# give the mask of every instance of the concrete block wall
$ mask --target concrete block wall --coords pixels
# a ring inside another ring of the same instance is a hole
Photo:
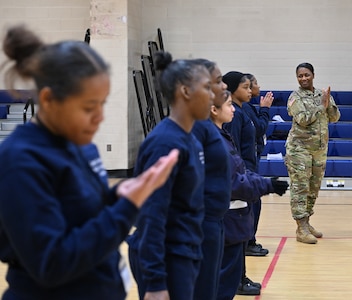
[[[83,40],[86,28],[92,27],[91,45],[97,49],[111,65],[112,81],[112,89],[106,107],[106,118],[97,135],[95,141],[98,145],[106,167],[110,170],[131,169],[143,136],[132,78],[132,68],[140,69],[140,54],[149,54],[147,46],[148,41],[156,39],[157,27],[162,29],[165,49],[171,52],[174,58],[188,58],[203,57],[216,61],[223,73],[233,70],[253,73],[257,78],[263,90],[289,90],[297,88],[294,68],[303,61],[311,62],[316,69],[315,86],[320,87],[331,85],[332,90],[352,90],[350,79],[352,75],[352,39],[351,30],[352,0],[295,0],[256,0],[252,1],[224,0],[220,2],[205,0],[34,0],[0,0],[0,37],[3,37],[4,28],[14,23],[24,23],[38,32],[48,43],[64,39],[74,39]],[[4,88],[1,73],[0,75],[0,88]],[[0,63],[5,59],[0,50]],[[107,145],[111,145],[112,151],[107,151]]]
[[[175,58],[204,57],[216,61],[220,67],[223,73],[233,70],[254,73],[263,89],[282,90],[296,89],[297,85],[295,75],[295,66],[304,61],[312,62],[316,69],[316,75],[315,82],[318,87],[324,87],[330,85],[333,90],[351,90],[350,79],[352,75],[352,37],[351,33],[352,25],[350,17],[352,13],[352,1],[316,0],[307,1],[303,0],[292,1],[288,0],[259,0],[249,1],[227,0],[220,1],[200,0],[175,0],[171,1],[145,0],[143,4],[143,45],[149,39],[155,28],[159,27],[163,30],[165,48],[171,52]]]
[[[139,146],[144,138],[144,135],[141,121],[139,111],[133,79],[132,73],[133,69],[139,70],[142,68],[141,63],[141,56],[143,52],[142,49],[142,34],[143,28],[142,24],[143,16],[142,9],[143,7],[142,0],[128,0],[128,67],[127,71],[128,89],[128,116],[129,114],[128,123],[128,146],[129,152],[128,161],[128,165],[131,169],[134,164],[138,151]]]
[[[98,132],[95,137],[94,142],[97,144],[106,168],[110,170],[123,169],[128,169],[128,86],[127,71],[128,63],[126,58],[128,54],[127,25],[127,1],[92,0],[90,12],[91,20],[91,46],[95,48],[104,58],[110,64],[111,72],[111,89],[105,107],[105,119],[102,123]]]
[[[23,0],[0,0],[0,31],[2,37],[5,28],[13,24],[23,23],[29,26],[41,34],[44,39],[49,42],[53,42],[65,39],[74,39],[83,40],[85,31],[89,27],[90,21],[90,1],[84,0],[33,0],[29,1]]]

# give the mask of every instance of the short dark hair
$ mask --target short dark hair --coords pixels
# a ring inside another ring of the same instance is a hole
[[[232,93],[234,93],[237,89],[239,85],[239,84],[244,82],[248,79],[246,75],[243,73],[236,71],[230,71],[223,76],[223,82],[227,84],[228,88],[227,89]]]
[[[296,73],[297,73],[299,68],[305,68],[309,69],[312,73],[314,76],[314,69],[313,65],[307,62],[303,62],[305,63],[300,63],[296,68]]]

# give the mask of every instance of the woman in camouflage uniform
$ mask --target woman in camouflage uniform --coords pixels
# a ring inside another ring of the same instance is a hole
[[[312,65],[308,63],[300,63],[296,69],[296,74],[298,82],[300,86],[298,90],[291,93],[287,105],[288,113],[292,118],[292,125],[286,143],[286,154],[285,161],[290,179],[291,209],[292,216],[296,220],[298,227],[296,233],[297,241],[304,243],[313,244],[317,243],[317,238],[322,237],[322,233],[314,229],[309,223],[310,216],[314,213],[313,208],[320,189],[322,179],[324,175],[327,157],[327,151],[329,135],[328,132],[328,126],[329,122],[337,122],[340,117],[340,112],[333,98],[330,94],[330,86],[326,90],[317,89],[313,87],[314,69]]]

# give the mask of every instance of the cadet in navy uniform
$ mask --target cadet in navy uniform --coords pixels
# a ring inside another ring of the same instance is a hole
[[[8,265],[7,279],[8,287],[1,299],[125,299],[126,292],[119,266],[123,267],[118,247],[127,235],[136,218],[139,208],[153,191],[164,183],[177,160],[178,151],[174,150],[170,155],[161,159],[151,168],[136,178],[129,179],[110,189],[107,184],[107,178],[95,146],[91,142],[103,118],[103,106],[109,93],[110,83],[107,65],[99,55],[84,42],[69,41],[46,45],[32,32],[21,26],[10,27],[6,34],[3,45],[4,52],[14,63],[6,76],[6,82],[11,82],[15,75],[28,79],[33,79],[38,91],[38,113],[30,122],[19,126],[0,146],[1,167],[0,172],[0,259]]]
[[[255,127],[256,135],[256,154],[257,162],[255,172],[258,172],[260,158],[261,154],[264,149],[266,142],[266,138],[265,134],[267,130],[268,124],[270,118],[269,114],[269,110],[271,106],[274,99],[272,92],[267,92],[265,96],[261,96],[258,110],[251,102],[246,102],[242,104],[243,109],[251,119]],[[260,215],[261,209],[261,200],[259,197],[258,201],[254,202],[252,205],[253,214],[254,218],[254,233],[253,237],[249,241],[246,250],[245,254],[248,256],[264,256],[269,253],[268,249],[263,248],[262,245],[256,242],[256,234],[259,222]],[[256,97],[260,96],[260,87],[255,76],[251,74],[245,74],[250,81],[250,86],[252,94],[252,99]]]
[[[255,173],[257,169],[256,134],[256,129],[253,122],[249,117],[243,108],[243,104],[249,102],[251,98],[250,80],[242,72],[232,71],[224,75],[223,80],[228,86],[228,90],[231,92],[233,105],[235,109],[234,117],[232,121],[223,125],[226,130],[230,133],[239,153],[239,154],[244,161],[247,169]],[[259,295],[261,287],[260,283],[256,283],[246,276],[245,257],[244,258],[243,278],[238,289],[238,293],[245,295]],[[254,234],[254,217],[252,204],[251,203],[250,214],[252,217],[252,237]],[[247,239],[250,240],[251,236]]]
[[[208,118],[214,95],[211,89],[211,81],[209,72],[204,66],[195,60],[173,60],[168,52],[157,52],[156,57],[156,69],[161,72],[158,79],[161,91],[170,104],[170,116],[162,120],[145,139],[140,148],[135,168],[136,175],[140,173],[152,164],[160,157],[174,148],[179,149],[179,159],[168,180],[163,187],[151,195],[142,209],[136,225],[136,231],[128,238],[130,263],[132,271],[137,283],[140,299],[158,299],[189,300],[193,299],[194,287],[199,271],[202,255],[201,245],[203,238],[202,224],[204,216],[204,158],[203,147],[191,131],[196,120],[204,120]]]
[[[247,170],[244,162],[239,155],[236,147],[231,136],[226,130],[222,128],[223,123],[231,121],[233,117],[234,108],[230,94],[228,100],[220,102],[215,99],[211,111],[211,118],[217,128],[220,132],[227,147],[227,156],[230,157],[231,183],[231,199],[228,211],[224,216],[225,232],[225,245],[220,274],[220,280],[217,298],[219,300],[226,300],[233,299],[242,278],[245,246],[253,231],[253,226],[251,213],[249,204],[254,202],[261,196],[271,193],[284,194],[288,187],[288,182],[262,177],[256,173]]]
[[[205,159],[205,177],[204,194],[205,216],[203,223],[204,239],[202,244],[203,258],[199,275],[196,283],[194,299],[201,300],[205,299],[210,300],[216,299],[224,244],[224,233],[223,218],[229,206],[231,187],[230,174],[230,165],[227,156],[227,149],[219,132],[210,119],[203,121],[197,121],[194,126],[192,131],[202,144],[204,149]],[[222,75],[218,66],[213,62],[203,59],[198,60],[205,65],[210,73],[212,82],[211,86],[215,96],[214,102],[223,102],[227,97],[227,86],[222,80]]]

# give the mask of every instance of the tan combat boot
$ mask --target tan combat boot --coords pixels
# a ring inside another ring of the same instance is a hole
[[[303,243],[312,244],[316,244],[317,242],[317,240],[314,235],[313,236],[309,230],[308,218],[306,216],[305,218],[299,219],[296,220],[298,227],[296,231],[296,240]]]
[[[317,231],[314,227],[310,225],[309,221],[309,217],[308,220],[308,227],[310,232],[314,237],[318,238],[322,238],[323,234],[322,232]]]

